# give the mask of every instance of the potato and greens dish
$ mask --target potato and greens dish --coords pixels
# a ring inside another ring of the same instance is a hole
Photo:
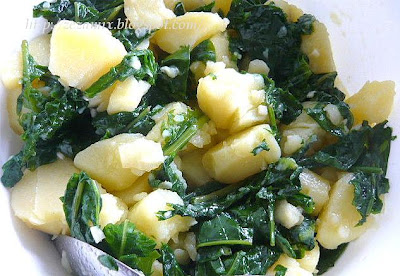
[[[327,28],[311,15],[305,14],[298,8],[283,1],[237,0],[55,0],[34,6],[33,17],[44,17],[53,27],[51,31],[30,41],[23,41],[21,51],[3,68],[2,79],[8,91],[9,126],[23,139],[23,148],[3,165],[2,183],[11,189],[11,202],[15,215],[31,227],[53,235],[70,235],[101,249],[109,254],[100,256],[98,261],[111,269],[117,269],[115,258],[147,275],[306,275],[321,274],[331,267],[349,243],[365,232],[383,207],[382,195],[389,191],[389,183],[386,174],[393,130],[386,125],[395,94],[393,81],[369,82],[354,96],[346,96],[336,74]]]

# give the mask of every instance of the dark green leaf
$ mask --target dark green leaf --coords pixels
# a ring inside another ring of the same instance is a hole
[[[190,62],[190,48],[187,46],[182,46],[179,50],[162,60],[160,66],[160,70],[157,81],[156,86],[151,89],[155,90],[166,99],[167,98],[166,102],[179,101],[184,101],[189,99],[187,92],[188,79]]]
[[[154,85],[157,75],[158,66],[156,62],[152,51],[148,50],[135,50],[128,53],[124,58],[121,63],[114,67],[107,73],[89,87],[85,92],[86,95],[91,98],[111,86],[117,81],[123,81],[129,77],[133,76],[136,80],[143,80],[148,82]]]
[[[201,226],[199,231],[197,248],[203,247],[219,245],[235,245],[233,244],[242,245],[252,245],[253,237],[252,229],[240,227],[234,220],[225,214],[220,214],[222,215],[217,215],[214,219],[204,222]]]
[[[191,63],[197,61],[204,61],[202,62],[212,61],[216,62],[216,54],[214,44],[209,40],[205,40],[202,42],[192,50],[190,60],[191,58]]]
[[[172,250],[167,244],[163,244],[160,249],[162,258],[163,268],[163,275],[166,276],[185,276],[187,275],[182,269],[178,263]]]
[[[90,178],[84,171],[79,174],[74,174],[70,179],[67,185],[64,197],[62,198],[64,211],[67,222],[71,232],[71,236],[91,244],[95,244],[90,228],[92,227],[99,226],[99,216],[102,206],[102,202],[99,189],[95,181]]]
[[[123,30],[119,30],[113,34],[113,36],[122,42],[125,47],[125,49],[129,52],[136,50],[138,45],[140,45],[140,44],[151,36],[152,32],[148,31],[145,34],[138,37],[138,32],[133,29],[121,29]]]
[[[114,271],[118,271],[119,269],[119,268],[114,258],[109,255],[100,255],[98,258],[99,262],[104,266],[108,268],[110,270]]]
[[[274,81],[271,79],[266,77],[264,78],[265,82],[266,100],[267,105],[271,106],[273,108],[275,117],[283,123],[288,124],[297,118],[301,113],[303,108],[301,104],[296,99],[292,94],[287,91],[281,89],[276,87]]]
[[[146,136],[150,130],[154,127],[155,123],[152,117],[161,110],[161,107],[157,106],[152,109],[143,105],[141,105],[132,112],[120,112],[115,114],[109,115],[106,112],[97,114],[97,115],[93,120],[93,125],[96,129],[96,133],[104,138],[110,138],[116,135],[123,133],[140,133]]]
[[[304,15],[295,23],[288,22],[287,17],[282,10],[272,4],[264,5],[264,1],[247,1],[233,0],[228,17],[230,21],[228,28],[234,29],[239,36],[231,42],[231,49],[236,49],[236,56],[248,55],[250,59],[260,59],[266,61],[270,69],[270,76],[279,84],[283,83],[294,74],[301,61],[304,56],[300,49],[301,43],[301,35],[312,33],[312,25],[314,18],[309,15]]]
[[[104,229],[105,239],[108,247],[112,255],[121,261],[133,268],[141,269],[147,276],[151,274],[152,263],[160,256],[155,249],[156,245],[155,241],[149,238],[144,234],[135,228],[135,225],[127,220],[126,220],[121,224],[117,225],[113,224],[108,224]]]
[[[119,0],[107,1],[107,3],[101,3],[104,1],[98,1],[82,0],[78,1],[72,0],[57,0],[53,2],[45,1],[33,7],[33,17],[43,17],[50,22],[55,24],[61,20],[72,20],[78,22],[92,22],[96,23],[103,22],[108,22],[115,19],[123,8],[123,0]]]
[[[268,146],[268,145],[265,140],[265,138],[260,144],[251,151],[251,153],[255,156],[262,152],[263,151],[268,151],[271,149]]]
[[[287,272],[287,268],[281,265],[277,265],[274,270],[275,272],[275,276],[285,276],[286,272]]]
[[[175,7],[174,9],[174,13],[176,16],[180,16],[185,14],[186,12],[184,5],[182,2],[178,2]]]
[[[181,172],[173,161],[175,157],[169,156],[171,157],[166,158],[162,166],[158,169],[152,172],[149,176],[149,184],[155,188],[159,188],[168,189],[177,193],[182,197],[186,193],[187,183],[183,177]]]
[[[319,275],[323,274],[324,273],[329,269],[334,266],[335,263],[343,253],[346,249],[348,245],[348,243],[344,243],[344,244],[339,245],[337,249],[331,250],[326,249],[322,247],[320,247],[320,256],[319,261],[317,266],[318,274]]]

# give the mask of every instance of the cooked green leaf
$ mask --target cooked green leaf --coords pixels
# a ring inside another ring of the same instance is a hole
[[[119,268],[114,258],[109,255],[100,255],[98,258],[99,262],[104,266],[113,271],[118,271],[119,269]]]
[[[109,72],[104,75],[98,80],[91,85],[85,92],[86,95],[91,98],[111,86],[117,81],[123,81],[128,78],[132,76],[138,80],[143,80],[148,82],[154,85],[157,75],[158,66],[156,62],[152,51],[148,50],[133,50],[127,54],[124,58],[121,63],[111,68]]]
[[[93,120],[93,125],[96,129],[96,133],[104,138],[110,138],[119,134],[124,133],[140,133],[146,136],[150,130],[154,127],[155,123],[152,117],[161,110],[161,106],[157,106],[153,108],[148,107],[145,105],[141,105],[132,112],[120,112],[115,114],[109,115],[105,112],[97,114],[97,115]]]
[[[113,34],[114,37],[121,41],[127,51],[130,52],[136,50],[138,45],[139,45],[150,37],[152,33],[151,31],[147,31],[143,34],[137,32],[136,30],[132,29],[121,29],[123,30],[119,30],[114,33]]]
[[[212,61],[216,62],[216,54],[214,44],[209,40],[205,40],[202,42],[192,50],[190,59],[191,63],[197,61],[204,61],[202,62]]]
[[[71,232],[71,236],[91,244],[96,243],[91,232],[91,227],[99,227],[99,216],[102,206],[102,200],[100,196],[100,192],[96,182],[89,177],[84,171],[79,174],[74,174],[69,181],[66,188],[65,195],[61,198],[66,219]]]
[[[255,156],[262,152],[263,151],[268,151],[271,149],[268,146],[268,145],[265,140],[265,138],[260,144],[251,151],[251,153]]]
[[[170,156],[165,159],[165,160],[162,166],[158,169],[152,172],[149,176],[149,183],[153,188],[159,188],[168,189],[177,193],[182,197],[185,193],[187,188],[187,184],[185,179],[183,178],[182,173],[178,168],[174,162],[174,157]]]
[[[151,271],[152,263],[160,256],[155,249],[157,243],[135,228],[135,225],[127,220],[126,220],[121,224],[110,224],[106,225],[103,231],[105,236],[105,240],[112,256],[113,256],[131,267],[139,269],[145,273],[145,275],[151,275]]]
[[[318,274],[319,275],[320,275],[324,273],[329,269],[334,266],[335,263],[343,253],[346,249],[348,245],[348,243],[344,243],[344,244],[339,245],[337,249],[331,250],[326,249],[322,247],[320,247],[320,256],[319,261],[317,266]]]
[[[252,245],[253,238],[253,234],[252,229],[240,227],[237,222],[225,214],[220,214],[222,215],[217,215],[214,219],[204,222],[200,227],[198,238],[198,242],[197,247],[203,247],[221,245]]]
[[[187,275],[182,269],[178,263],[172,250],[167,244],[163,244],[160,249],[163,266],[163,275],[166,276],[185,276]]]

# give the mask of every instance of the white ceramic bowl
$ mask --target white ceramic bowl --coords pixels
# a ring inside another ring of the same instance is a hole
[[[396,0],[289,0],[290,3],[296,4],[306,12],[314,15],[327,25],[331,38],[335,58],[339,75],[350,94],[357,92],[367,80],[394,80],[399,88],[400,81],[400,1]],[[392,144],[389,168],[389,176],[391,183],[390,193],[386,196],[384,213],[378,217],[376,226],[350,245],[335,267],[324,275],[398,275],[396,264],[398,260],[400,244],[400,212],[400,186],[397,182],[400,178],[399,164],[400,160],[400,138]],[[48,236],[27,228],[23,223],[14,217],[9,205],[9,191],[0,184],[0,237],[1,241],[0,258],[0,275],[28,275],[33,276],[62,275],[66,274],[60,264],[60,259]],[[3,64],[8,56],[19,47],[22,39],[33,37],[41,31],[44,21],[38,20],[38,28],[33,30],[27,29],[27,21],[30,17],[32,4],[39,1],[15,0],[3,1],[0,11],[1,37],[0,50],[0,64]],[[0,164],[4,163],[10,155],[16,153],[20,147],[19,139],[8,127],[4,87],[0,86]],[[400,132],[400,115],[397,96],[394,110],[390,118],[390,123],[398,136]]]

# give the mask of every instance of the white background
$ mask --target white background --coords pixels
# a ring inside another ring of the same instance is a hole
[[[357,92],[367,80],[394,80],[400,88],[400,6],[400,0],[327,0],[323,1],[311,0],[292,0],[288,2],[297,4],[306,12],[313,14],[328,26],[339,75],[350,94]],[[391,181],[391,191],[386,197],[384,214],[378,218],[376,226],[359,239],[351,244],[334,269],[324,275],[399,275],[397,269],[400,244],[400,199],[399,169],[400,151],[400,138],[393,143],[389,167],[389,177]],[[9,192],[0,184],[0,275],[65,275],[60,266],[60,260],[48,237],[28,228],[17,219],[13,218],[9,206]],[[31,6],[34,1],[13,0],[3,1],[0,10],[1,41],[0,46],[0,66],[4,65],[7,59],[20,45],[22,39],[31,38],[36,34],[33,30],[26,30],[26,21],[31,15]],[[18,139],[8,127],[4,88],[0,84],[0,164],[4,163],[10,155],[16,153],[20,146]],[[390,119],[397,135],[400,129],[400,118],[397,95],[394,111]]]

